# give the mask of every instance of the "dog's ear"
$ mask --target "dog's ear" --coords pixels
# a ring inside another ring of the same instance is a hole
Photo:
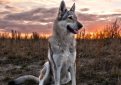
[[[71,11],[75,12],[75,3],[74,3],[70,10]]]
[[[58,15],[58,19],[60,19],[64,14],[67,10],[66,6],[64,1],[62,0],[60,5]]]

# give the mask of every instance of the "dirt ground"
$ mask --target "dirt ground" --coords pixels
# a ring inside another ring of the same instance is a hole
[[[105,39],[101,40],[77,40],[77,62],[76,60],[77,66],[77,85],[121,85],[121,39]],[[0,39],[0,85],[7,85],[8,81],[23,75],[33,75],[38,76],[39,74],[39,72],[42,67],[44,63],[47,59],[47,41],[46,39],[36,40],[18,40],[4,39]],[[37,84],[27,83],[23,85],[35,85]]]

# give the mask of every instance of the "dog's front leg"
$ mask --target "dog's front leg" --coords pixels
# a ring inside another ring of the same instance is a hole
[[[59,68],[58,66],[56,70],[55,68],[55,85],[61,85],[60,82],[60,76],[61,78],[60,74],[61,76],[61,70],[62,66],[59,66]]]
[[[75,64],[73,64],[72,66],[71,64],[70,70],[72,82],[72,85],[76,85],[76,71]]]

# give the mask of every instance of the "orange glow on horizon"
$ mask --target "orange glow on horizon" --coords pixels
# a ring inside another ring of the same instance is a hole
[[[0,37],[11,38],[13,37],[11,36],[16,36],[16,37],[18,36],[22,39],[26,39],[24,38],[28,39],[31,39],[33,35],[33,33],[16,33],[15,35],[10,32],[0,32]],[[44,33],[40,33],[42,34],[37,33],[37,35],[41,38],[46,38],[46,39],[51,36],[51,33],[46,34]]]
[[[75,34],[75,38],[80,39],[100,39],[109,38],[111,35],[110,29],[109,31],[108,28],[106,32],[105,29],[104,25],[95,24],[97,25],[95,26],[90,27],[92,26],[89,27],[93,28],[92,32],[91,30],[83,29],[76,35]],[[14,38],[12,37],[23,39],[29,39],[40,38],[38,39],[42,38],[46,39],[50,37],[52,34],[53,33],[35,33],[37,32],[33,33],[35,32],[31,33],[21,33],[14,31],[16,32],[12,31],[14,32],[0,32],[0,39],[1,37],[8,38]],[[120,33],[115,36],[121,37],[121,32],[118,32]],[[97,30],[98,28],[98,32]]]

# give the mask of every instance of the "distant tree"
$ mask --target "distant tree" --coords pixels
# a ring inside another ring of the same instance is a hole
[[[116,19],[115,21],[107,25],[106,26],[104,30],[105,37],[108,38],[119,38],[120,36],[120,24],[121,24],[119,19]]]
[[[85,39],[85,36],[86,32],[85,34],[86,31],[84,27],[77,35],[77,39]]]
[[[18,32],[17,33],[16,39],[20,40],[21,38],[21,34],[22,33]]]
[[[14,40],[16,39],[16,31],[15,30],[11,30],[11,39]]]
[[[33,32],[32,35],[32,39],[35,40],[39,40],[39,38],[40,38],[38,33],[37,32]]]

